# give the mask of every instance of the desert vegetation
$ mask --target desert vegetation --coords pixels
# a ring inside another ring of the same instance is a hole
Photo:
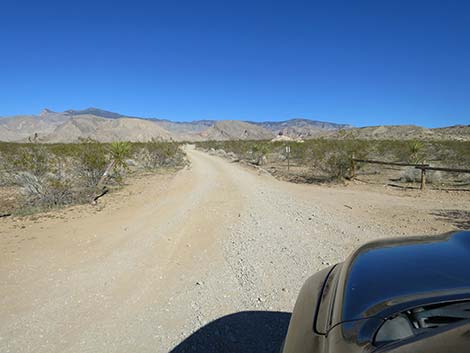
[[[210,141],[198,142],[197,146],[202,149],[216,151],[222,154],[227,153],[234,158],[256,165],[261,165],[272,173],[284,179],[299,182],[329,182],[342,180],[351,176],[352,158],[417,164],[426,163],[436,167],[461,168],[470,168],[470,142],[466,141],[378,140],[363,140],[350,138],[338,139],[331,139],[319,138],[301,142],[289,141]],[[361,163],[355,163],[357,179],[369,182],[381,182],[414,183],[419,181],[420,171],[412,167],[396,167],[372,165]],[[428,182],[437,187],[444,185],[469,186],[470,182],[468,174],[454,174],[435,171],[428,174]],[[285,148],[290,146],[290,154]]]
[[[0,186],[1,214],[10,213],[30,213],[39,210],[45,210],[61,206],[92,201],[112,188],[122,185],[126,177],[144,172],[150,172],[166,168],[177,168],[183,166],[185,162],[184,152],[180,148],[179,144],[172,142],[161,142],[153,141],[145,143],[116,142],[110,143],[101,143],[91,140],[84,140],[79,143],[70,144],[0,143]]]

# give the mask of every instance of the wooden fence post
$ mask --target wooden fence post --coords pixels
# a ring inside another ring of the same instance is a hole
[[[287,163],[288,161],[287,170],[289,174],[290,172],[290,156],[291,148],[288,144],[285,148],[287,156]]]
[[[426,180],[426,170],[425,168],[421,168],[421,183],[420,190],[425,190]]]
[[[356,174],[356,173],[355,156],[353,152],[351,159],[351,177],[350,177],[351,179],[355,178]]]
[[[290,171],[290,153],[287,154],[288,164],[288,174]]]

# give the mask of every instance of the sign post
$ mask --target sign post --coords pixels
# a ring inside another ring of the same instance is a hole
[[[290,170],[290,154],[291,150],[290,146],[286,146],[285,148],[287,156],[288,166],[288,173]]]

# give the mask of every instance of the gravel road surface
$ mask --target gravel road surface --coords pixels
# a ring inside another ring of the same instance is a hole
[[[452,224],[433,215],[434,210],[470,209],[470,200],[407,197],[347,188],[289,184],[267,175],[187,147],[191,166],[173,175],[152,175],[132,181],[122,191],[104,198],[98,209],[85,205],[31,219],[6,219],[0,221],[0,352],[209,352],[276,352],[285,332],[297,293],[305,279],[319,269],[342,260],[356,247],[371,239],[401,235],[438,233],[455,228]]]

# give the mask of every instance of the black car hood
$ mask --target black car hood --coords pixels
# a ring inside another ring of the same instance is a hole
[[[354,253],[343,266],[345,282],[344,287],[338,294],[342,296],[342,309],[337,318],[340,322],[375,317],[384,317],[409,306],[421,303],[437,301],[470,299],[470,232],[459,232],[438,236],[417,237],[395,240],[381,241],[367,244]]]

